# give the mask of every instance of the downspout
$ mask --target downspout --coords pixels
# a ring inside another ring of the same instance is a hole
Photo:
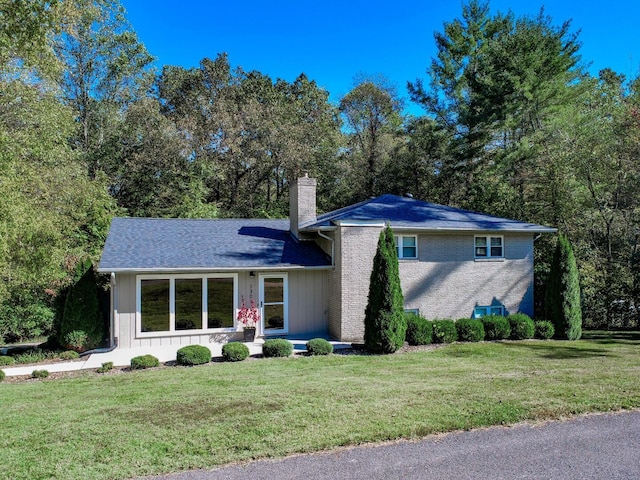
[[[538,233],[538,235],[534,237],[533,242],[534,244],[540,237],[541,239],[542,234],[543,233]]]
[[[331,245],[331,265],[335,267],[335,262],[334,258],[335,252],[335,244],[334,239],[328,236],[323,234],[319,229],[317,232],[320,237],[330,241]]]

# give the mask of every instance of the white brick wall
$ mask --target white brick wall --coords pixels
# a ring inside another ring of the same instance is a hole
[[[531,315],[533,311],[533,235],[504,235],[505,258],[497,261],[484,261],[474,260],[474,234],[419,234],[418,239],[418,260],[400,260],[400,273],[406,308],[418,308],[426,318],[470,318],[476,305],[504,304],[508,313],[523,312]],[[329,314],[330,334],[344,341],[362,341],[364,333],[364,312],[367,303],[370,275],[379,235],[380,227],[341,227],[335,232],[336,246],[335,270],[330,273]]]

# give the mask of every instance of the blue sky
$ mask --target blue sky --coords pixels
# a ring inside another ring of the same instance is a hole
[[[355,76],[359,74],[383,74],[396,86],[400,95],[406,97],[406,82],[426,77],[425,71],[436,52],[433,32],[442,30],[443,23],[460,17],[462,1],[454,0],[397,1],[325,0],[246,0],[242,2],[210,0],[156,0],[152,2],[137,0],[120,0],[127,11],[127,17],[141,40],[156,58],[158,70],[164,65],[197,66],[203,57],[215,58],[218,53],[227,52],[232,65],[259,71],[272,77],[292,81],[302,72],[331,93],[331,99],[336,101],[352,88]],[[593,74],[606,67],[634,78],[640,73],[640,37],[637,33],[640,16],[640,1],[548,0],[544,2],[533,0],[492,0],[491,10],[505,12],[510,9],[518,15],[535,15],[543,5],[556,26],[571,18],[573,31],[580,30],[582,60]],[[411,113],[420,114],[419,107],[406,105]]]

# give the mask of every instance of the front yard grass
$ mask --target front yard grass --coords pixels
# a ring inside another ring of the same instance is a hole
[[[124,478],[197,468],[210,468],[227,463],[402,438],[417,438],[433,433],[533,420],[553,419],[580,413],[640,408],[640,335],[613,336],[603,333],[576,342],[532,341],[448,345],[435,350],[383,356],[351,355],[274,359],[236,363],[216,363],[190,368],[170,368],[96,377],[88,375],[52,381],[33,381],[0,385],[0,403],[3,407],[0,446],[3,467],[0,471],[1,479],[101,479]]]

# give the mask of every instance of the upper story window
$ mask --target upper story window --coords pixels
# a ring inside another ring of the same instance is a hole
[[[396,245],[397,255],[399,259],[418,259],[417,244],[417,235],[397,235],[393,237]]]
[[[504,244],[502,236],[476,236],[475,238],[474,255],[476,259],[489,258],[504,258]]]

